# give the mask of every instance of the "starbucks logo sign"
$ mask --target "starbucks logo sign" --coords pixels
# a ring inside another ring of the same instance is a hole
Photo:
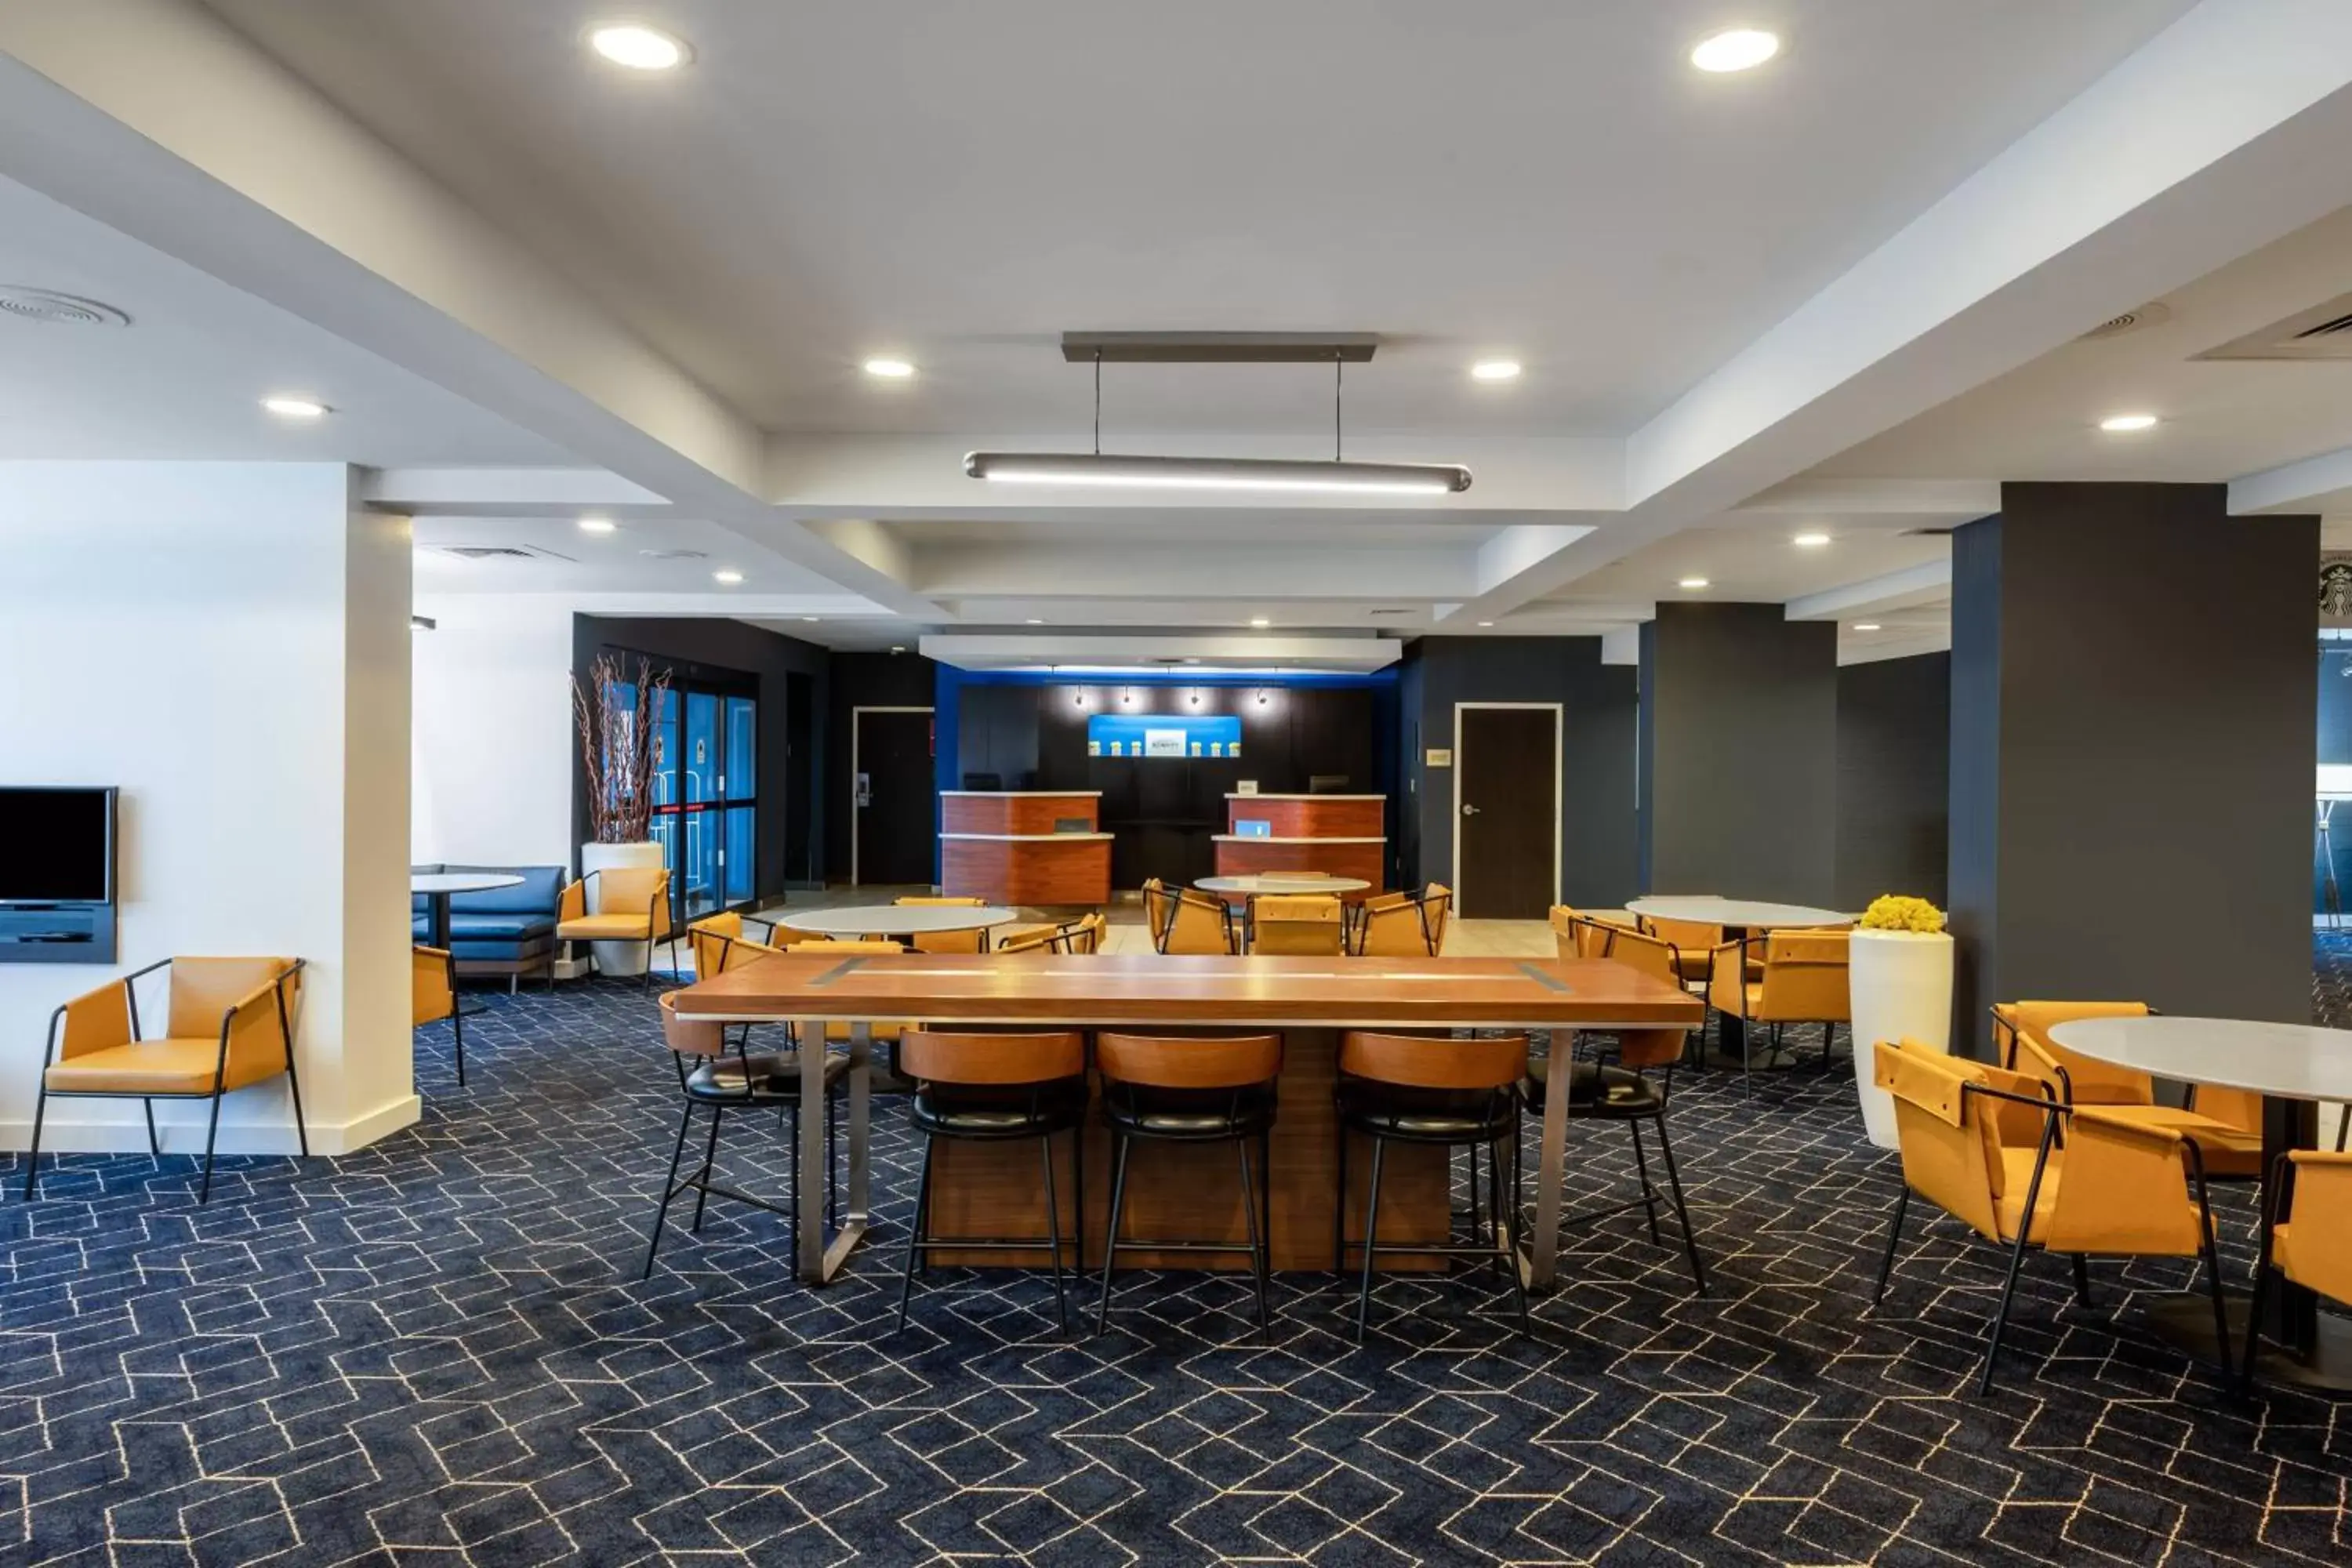
[[[2338,558],[2323,563],[2318,578],[2317,607],[2322,616],[2332,617],[2352,617],[2352,559]]]

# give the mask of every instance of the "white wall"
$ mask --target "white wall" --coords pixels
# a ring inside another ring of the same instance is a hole
[[[569,865],[574,853],[572,791],[577,745],[571,713],[572,611],[542,596],[454,595],[418,601],[417,612],[437,621],[436,629],[413,635],[414,708],[410,853],[415,864]]]
[[[350,470],[337,464],[0,463],[0,783],[117,784],[122,788],[120,965],[0,965],[0,1142],[25,1146],[51,1009],[119,973],[174,954],[298,954],[310,963],[297,1047],[313,1152],[340,1152],[413,1121],[406,887],[409,549],[406,521],[356,510]],[[144,1148],[136,1102],[53,1100],[42,1140],[46,1150]],[[224,1152],[294,1148],[284,1080],[232,1094],[221,1112]],[[168,1152],[201,1149],[203,1104],[157,1102]]]

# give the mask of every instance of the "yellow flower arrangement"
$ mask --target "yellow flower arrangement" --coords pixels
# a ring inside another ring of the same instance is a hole
[[[1946,914],[1927,900],[1915,897],[1890,894],[1879,897],[1872,902],[1858,922],[1861,928],[1930,934],[1943,932],[1946,923]]]

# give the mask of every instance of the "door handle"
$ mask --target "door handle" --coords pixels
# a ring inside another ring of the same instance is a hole
[[[1465,804],[1461,807],[1463,816],[1473,816],[1479,814],[1480,808],[1474,805]]]

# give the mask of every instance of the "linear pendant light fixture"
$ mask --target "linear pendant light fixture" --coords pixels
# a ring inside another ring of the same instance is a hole
[[[1310,336],[1274,333],[1196,332],[1192,333],[1066,333],[1065,359],[1093,364],[1095,374],[1095,440],[1092,453],[970,452],[963,462],[967,476],[992,482],[1088,487],[1251,491],[1443,495],[1466,491],[1473,480],[1468,468],[1456,465],[1347,462],[1342,457],[1341,391],[1345,363],[1370,361],[1377,342],[1368,334]],[[1106,360],[1127,363],[1330,363],[1335,371],[1334,456],[1331,461],[1104,454],[1100,443],[1101,366]]]

